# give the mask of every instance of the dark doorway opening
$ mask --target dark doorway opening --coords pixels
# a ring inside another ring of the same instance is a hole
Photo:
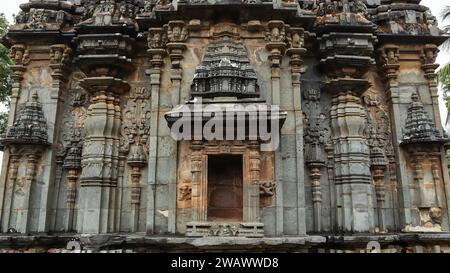
[[[242,155],[210,155],[208,158],[208,212],[207,210],[208,221],[227,221],[240,222],[243,218],[243,159]]]

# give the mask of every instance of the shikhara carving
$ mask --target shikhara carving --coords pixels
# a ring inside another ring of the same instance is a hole
[[[246,237],[253,238],[290,236],[301,238],[304,248],[329,250],[333,236],[366,234],[370,238],[387,234],[406,240],[403,232],[420,232],[417,240],[397,246],[441,244],[440,239],[427,232],[449,232],[449,178],[444,156],[448,140],[442,128],[438,105],[436,74],[439,46],[445,39],[429,9],[412,0],[389,1],[337,0],[263,1],[143,0],[31,0],[22,6],[14,24],[2,41],[10,48],[12,76],[11,110],[6,133],[0,140],[4,153],[3,174],[0,178],[0,232],[34,233],[125,234],[126,240],[148,235],[171,237]],[[279,137],[276,149],[262,149],[271,141],[265,137],[270,132]],[[331,237],[311,248],[311,233],[320,238]],[[175,127],[181,133],[189,132],[191,138],[173,139]],[[228,111],[232,114],[217,122],[212,118]],[[202,134],[206,128],[215,134],[213,140]],[[345,249],[361,249],[357,244],[349,243]],[[257,120],[255,132],[248,125]],[[431,236],[433,240],[423,241],[421,236]],[[180,128],[174,125],[189,119]]]
[[[250,64],[245,47],[241,44],[233,41],[228,38],[224,38],[216,42],[210,44],[204,57],[201,65],[196,70],[191,89],[191,95],[196,96],[208,97],[215,96],[257,97],[259,96],[259,86],[257,82],[256,74],[253,68]]]

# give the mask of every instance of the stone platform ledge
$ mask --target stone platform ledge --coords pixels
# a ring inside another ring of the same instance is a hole
[[[226,251],[249,252],[271,251],[276,252],[308,252],[308,249],[331,248],[341,249],[354,248],[365,248],[370,241],[378,241],[382,246],[393,245],[403,246],[408,245],[450,245],[450,233],[396,233],[398,234],[374,235],[347,235],[343,236],[333,235],[312,235],[300,237],[277,237],[255,238],[223,237],[215,237],[195,238],[171,236],[153,236],[142,234],[110,234],[104,235],[56,234],[50,235],[46,234],[28,235],[0,234],[0,249],[25,249],[36,248],[45,252],[51,249],[65,249],[68,242],[75,238],[79,239],[84,250],[91,250],[95,252],[103,250],[122,249],[132,249],[138,252],[196,252],[213,251],[217,252]]]
[[[229,237],[210,237],[200,238],[178,237],[168,237],[137,235],[136,234],[126,235],[121,234],[119,235],[79,235],[80,241],[85,248],[100,249],[115,249],[119,248],[146,249],[150,249],[156,251],[241,251],[271,251],[282,250],[287,251],[297,249],[307,249],[315,245],[319,245],[326,242],[326,238],[322,236],[288,237],[266,238],[251,238]]]
[[[355,247],[362,247],[367,246],[368,242],[375,241],[383,245],[418,245],[423,244],[427,245],[440,244],[450,244],[450,233],[396,233],[394,234],[372,235],[364,235],[360,234],[356,235],[343,235],[345,236],[333,235],[325,236],[327,240],[326,245],[329,246],[337,246],[344,247],[348,246]]]
[[[106,249],[148,249],[156,252],[161,251],[206,251],[204,250],[219,251],[225,250],[232,251],[243,251],[280,250],[305,249],[326,243],[326,238],[322,236],[284,237],[262,238],[219,237],[191,238],[187,237],[167,236],[154,236],[134,234],[118,234],[96,235],[83,234],[39,235],[32,235],[28,236],[24,235],[0,234],[0,248],[65,248],[68,242],[75,238],[79,239],[83,249],[90,249],[96,251]]]

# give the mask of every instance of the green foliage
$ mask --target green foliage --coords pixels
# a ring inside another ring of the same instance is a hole
[[[0,103],[6,105],[9,109],[9,100],[11,93],[11,71],[10,66],[12,63],[11,58],[10,60],[9,50],[0,43]],[[8,29],[8,22],[5,17],[4,14],[0,14],[0,37],[2,37],[7,33]],[[7,113],[0,113],[0,134],[4,133],[6,129],[7,121]]]
[[[450,107],[450,82],[450,62],[446,64],[446,65],[439,69],[438,74],[438,81],[439,83],[442,87],[444,91],[444,98],[447,102],[447,107]]]
[[[450,110],[450,62],[445,65],[439,69],[438,74],[438,81],[441,86],[442,86],[444,93],[444,98],[446,101],[447,108]],[[443,10],[441,14],[442,20],[445,21],[450,19],[450,6],[446,6]],[[450,50],[450,39],[448,39],[444,44],[442,47],[445,50]],[[443,27],[446,34],[450,35],[450,26],[448,25]]]

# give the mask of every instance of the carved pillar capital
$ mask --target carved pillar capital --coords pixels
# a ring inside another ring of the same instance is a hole
[[[439,65],[435,63],[439,52],[438,46],[433,44],[426,44],[423,49],[421,54],[422,68],[425,73],[425,77],[429,80],[434,80],[436,76],[435,70],[439,67]]]
[[[385,71],[387,80],[392,81],[396,81],[398,76],[398,72],[400,67],[400,61],[399,63],[400,54],[399,47],[395,45],[390,44],[386,44],[379,49],[379,63],[384,70]]]
[[[279,67],[281,64],[282,58],[286,51],[287,46],[286,41],[286,27],[283,21],[279,20],[273,20],[268,22],[267,26],[266,35],[266,42],[267,40],[266,48],[269,52],[269,59],[272,63],[272,67]]]
[[[168,39],[167,47],[170,59],[171,59],[172,67],[174,69],[181,69],[181,62],[183,59],[183,54],[187,47],[185,43],[189,36],[189,32],[185,22],[180,20],[174,20],[165,25],[164,28],[167,32],[167,41]]]
[[[23,80],[23,75],[26,70],[26,66],[29,64],[30,60],[29,52],[25,44],[16,44],[11,47],[10,52],[10,56],[13,62],[13,65],[11,65],[11,69],[13,72],[11,76],[13,80],[13,88],[17,87],[20,88],[20,86],[16,86]],[[12,96],[17,96],[19,95],[14,93],[14,88]]]
[[[21,87],[22,87],[21,83],[24,78],[24,74],[26,70],[26,66],[30,63],[30,58],[29,53],[27,47],[23,44],[17,44],[12,46],[10,52],[10,56],[14,64],[10,66],[13,73],[11,74],[12,83],[11,106],[12,106],[11,113],[13,113],[10,117],[11,122],[14,117],[14,110],[16,102],[19,98],[21,91]]]
[[[289,43],[289,47],[285,53],[290,57],[290,64],[292,73],[296,74],[297,73],[303,73],[306,71],[306,67],[304,65],[304,57],[307,51],[304,47],[305,31],[303,28],[297,27],[288,27],[288,34],[287,39]]]
[[[26,45],[22,44],[16,44],[11,47],[10,56],[15,66],[24,66],[28,64],[30,60],[29,58],[29,54]]]
[[[64,81],[67,77],[68,72],[67,72],[72,56],[73,51],[68,45],[62,44],[57,44],[50,46],[50,67],[53,71],[52,76],[55,80]]]
[[[166,54],[166,47],[168,40],[167,31],[163,28],[149,28],[147,35],[148,47],[150,48],[146,51],[150,54],[150,62],[153,68],[160,70],[164,63],[164,58]]]

